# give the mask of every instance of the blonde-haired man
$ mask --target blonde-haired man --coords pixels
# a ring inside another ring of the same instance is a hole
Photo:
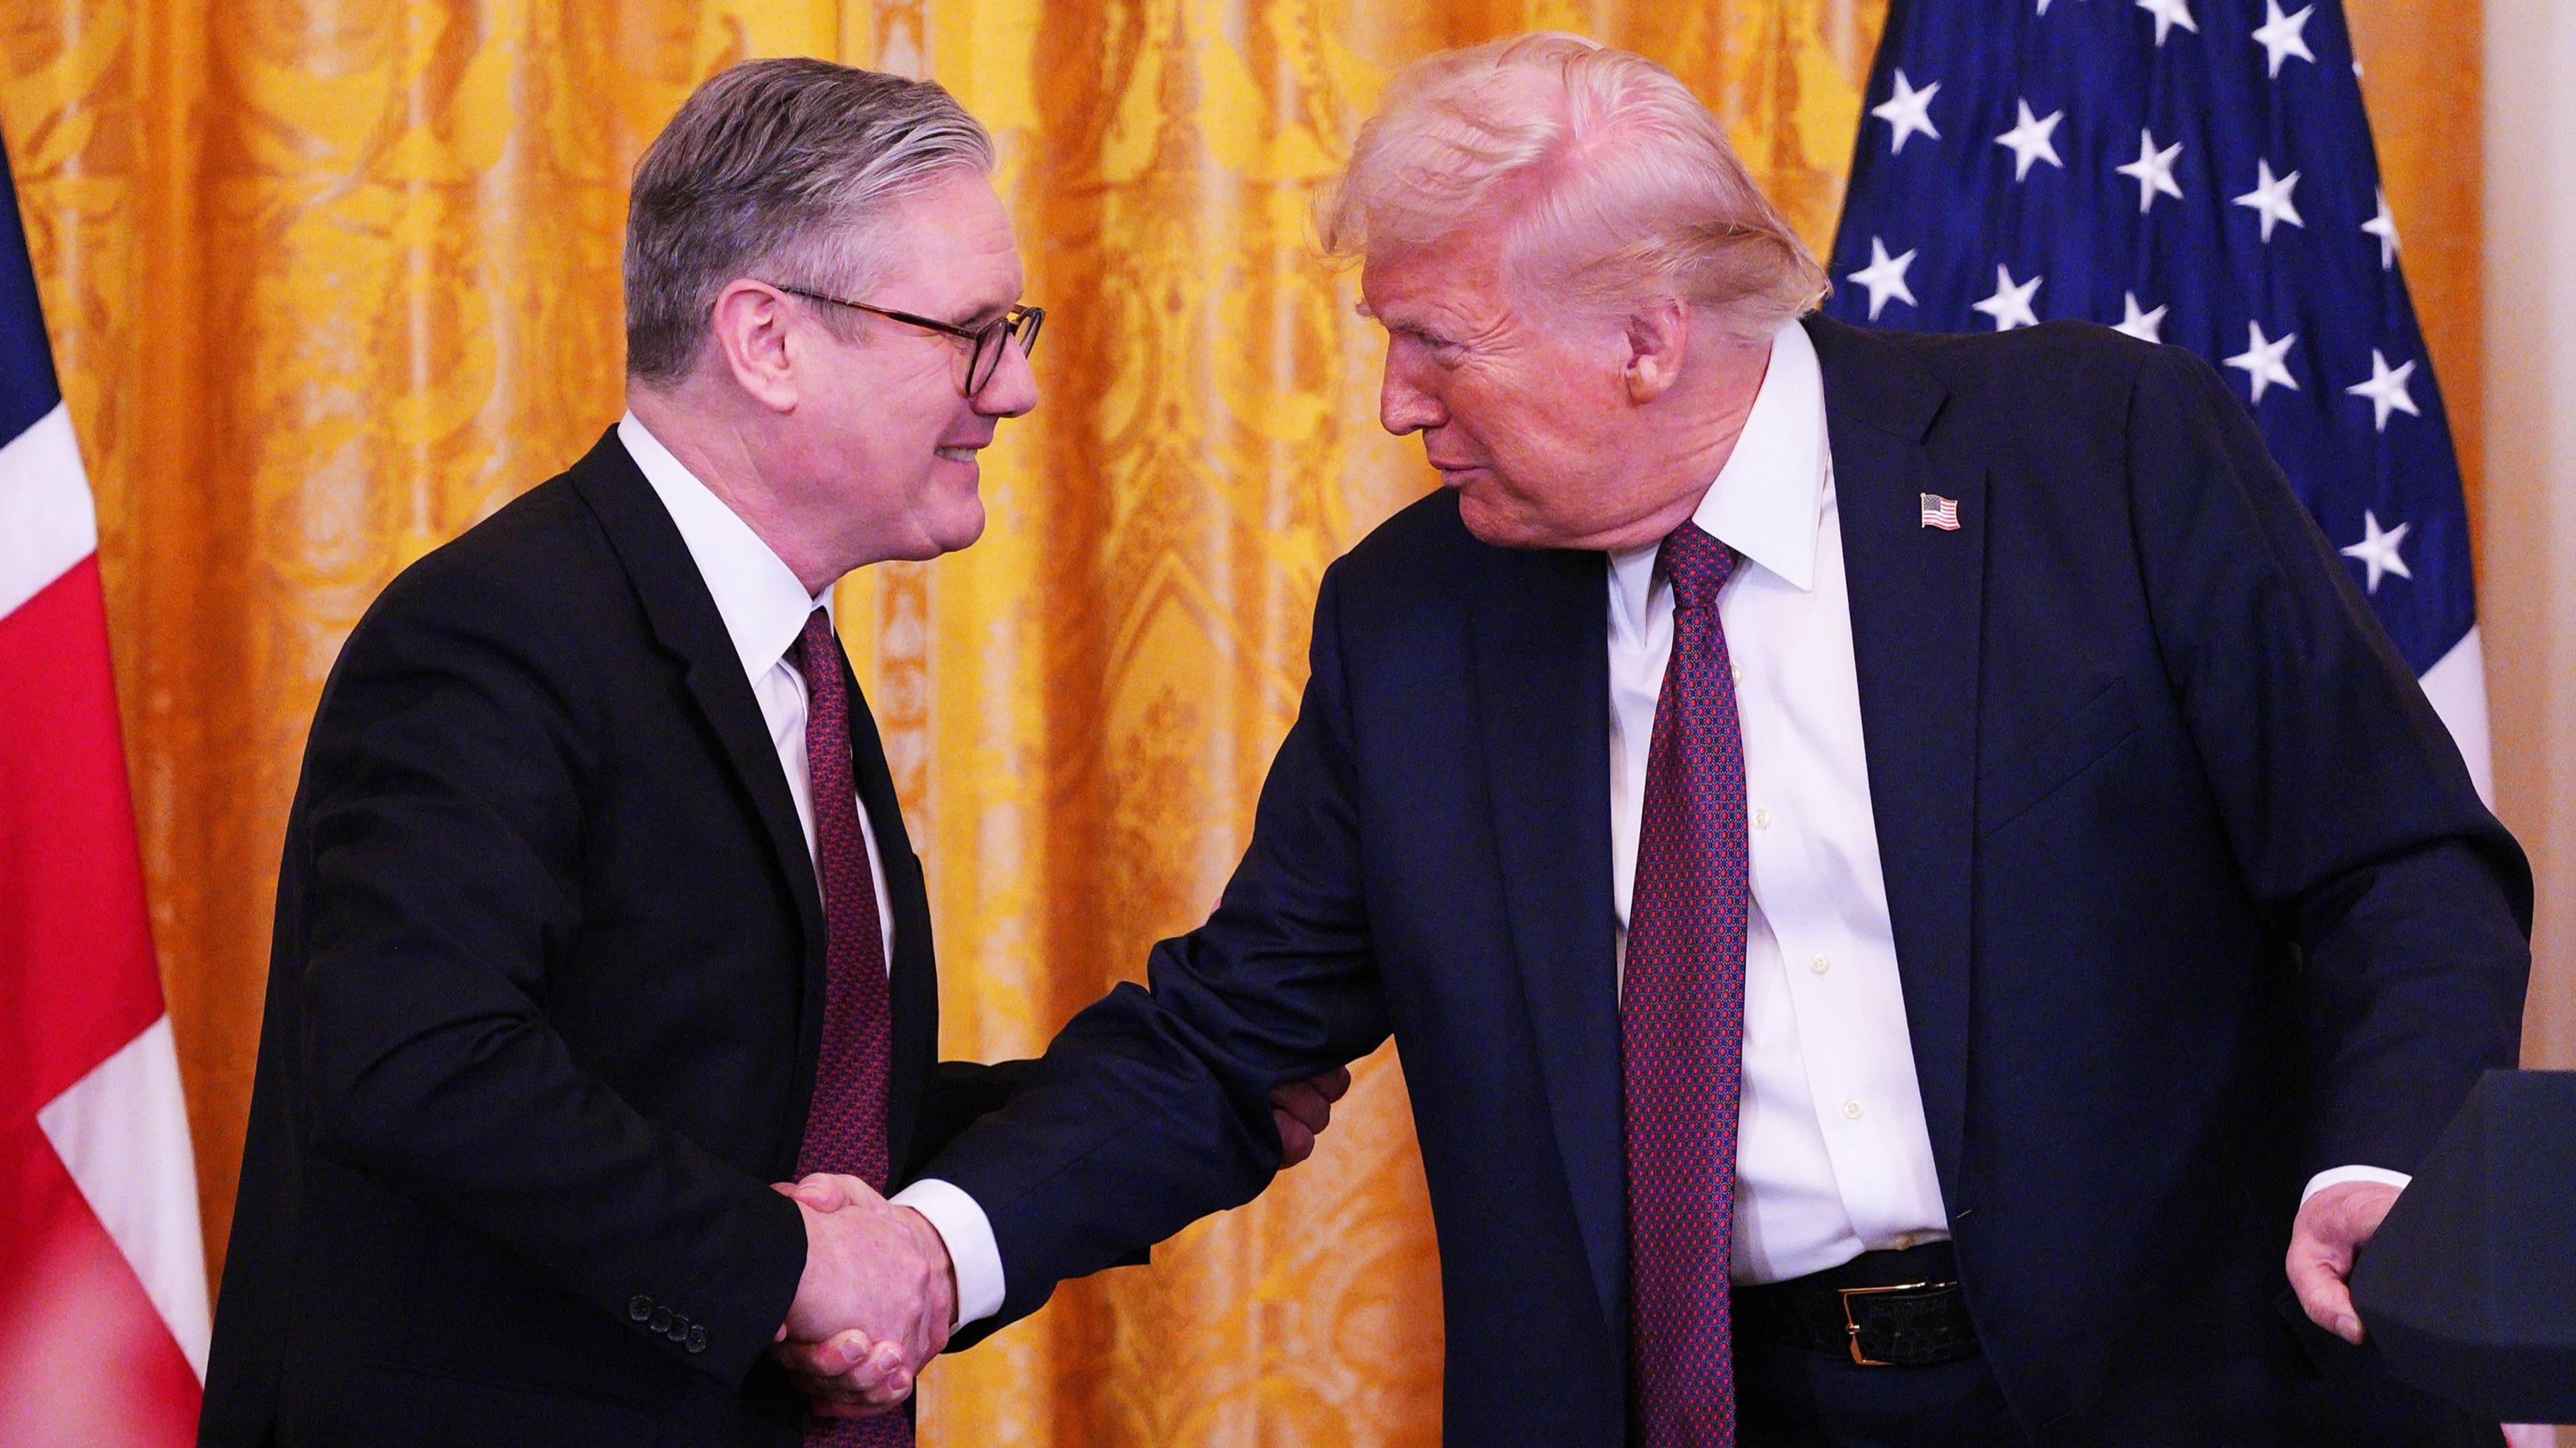
[[[1258,1191],[1274,1158],[1266,1089],[1399,1040],[1441,1237],[1451,1445],[2373,1444],[2433,1440],[2459,1426],[2334,1351],[2360,1331],[2339,1278],[2477,1072],[2513,1062],[2527,965],[2528,872],[2413,683],[2215,376],[2187,355],[2078,325],[1975,338],[1883,337],[1808,316],[1823,277],[1684,86],[1642,57],[1545,35],[1429,58],[1394,84],[1324,213],[1327,245],[1361,262],[1364,309],[1386,329],[1383,425],[1421,436],[1444,485],[1338,561],[1321,587],[1305,704],[1270,773],[1247,856],[1208,923],[1154,951],[1151,990],[1123,989],[1075,1020],[1008,1106],[965,1131],[928,1169],[978,1202],[999,1246],[1007,1317],[1034,1309],[1056,1282]]]

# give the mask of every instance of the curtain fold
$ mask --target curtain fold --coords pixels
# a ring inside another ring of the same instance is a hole
[[[992,1058],[1034,1052],[1063,1020],[1205,914],[1241,849],[1263,773],[1297,706],[1311,602],[1324,565],[1433,479],[1375,420],[1378,337],[1351,313],[1357,279],[1315,261],[1309,211],[1390,73],[1424,51],[1542,27],[1580,31],[1663,59],[1713,104],[1758,176],[1821,253],[1831,238],[1883,0],[413,0],[0,0],[0,110],[64,384],[99,497],[105,572],[157,934],[197,1132],[210,1251],[223,1250],[255,1052],[277,852],[306,727],[339,642],[394,572],[575,458],[621,410],[618,256],[626,177],[642,146],[699,79],[744,56],[811,53],[939,78],[995,130],[1035,300],[1050,308],[1038,413],[1005,427],[987,465],[988,535],[960,556],[870,569],[842,585],[844,632],[878,715],[934,892],[948,1053]],[[1439,1433],[1437,1252],[1396,1060],[1373,1056],[1317,1157],[1255,1203],[1158,1248],[1155,1267],[1072,1285],[1041,1315],[925,1379],[925,1442],[956,1445],[1431,1445]],[[2411,277],[2476,480],[2478,174],[2446,146],[2477,102],[2477,26],[2432,0],[2352,2]]]

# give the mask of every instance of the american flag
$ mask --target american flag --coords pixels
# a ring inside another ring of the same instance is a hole
[[[5,158],[0,158],[0,1444],[177,1448],[194,1442],[210,1323],[192,1155],[172,1034],[151,939],[108,643],[93,502],[52,359]]]
[[[1960,527],[1957,500],[1930,493],[1924,493],[1920,495],[1921,526],[1955,532]]]
[[[2446,415],[2402,275],[2399,236],[2380,178],[2340,0],[2284,8],[2279,0],[1894,0],[1875,65],[1833,261],[1830,314],[1855,324],[1928,331],[1992,331],[2074,317],[2192,350],[2222,371],[2460,744],[2483,794],[2489,790],[2486,713],[2465,500]]]

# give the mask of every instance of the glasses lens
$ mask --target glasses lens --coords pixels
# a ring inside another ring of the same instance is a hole
[[[1022,308],[983,328],[976,334],[967,395],[977,396],[997,373],[1007,341],[1016,335],[1024,358],[1032,353],[1045,314],[1040,308]]]
[[[997,322],[982,329],[976,334],[970,369],[968,395],[973,396],[981,393],[997,371],[1007,327],[1005,323]]]

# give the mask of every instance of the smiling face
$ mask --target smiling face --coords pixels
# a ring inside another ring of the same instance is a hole
[[[1642,466],[1651,444],[1634,387],[1635,351],[1627,328],[1618,319],[1588,319],[1530,307],[1507,275],[1498,226],[1473,225],[1436,242],[1370,253],[1362,273],[1362,310],[1385,326],[1388,339],[1381,393],[1381,422],[1391,434],[1422,433],[1428,459],[1459,497],[1462,521],[1482,541],[1509,547],[1611,548],[1649,539],[1673,504],[1670,490]]]
[[[851,565],[885,559],[928,559],[972,544],[984,528],[978,454],[992,442],[999,419],[1026,414],[1037,402],[1034,378],[1016,342],[1006,346],[998,371],[976,397],[962,395],[972,347],[963,340],[890,319],[798,298],[788,304],[813,311],[842,310],[833,327],[799,328],[797,400],[774,461],[809,494],[810,514],[831,537],[830,553]],[[904,200],[884,223],[883,261],[856,300],[972,329],[1001,317],[1020,297],[1023,281],[1013,228],[991,184],[981,176],[961,171]]]

